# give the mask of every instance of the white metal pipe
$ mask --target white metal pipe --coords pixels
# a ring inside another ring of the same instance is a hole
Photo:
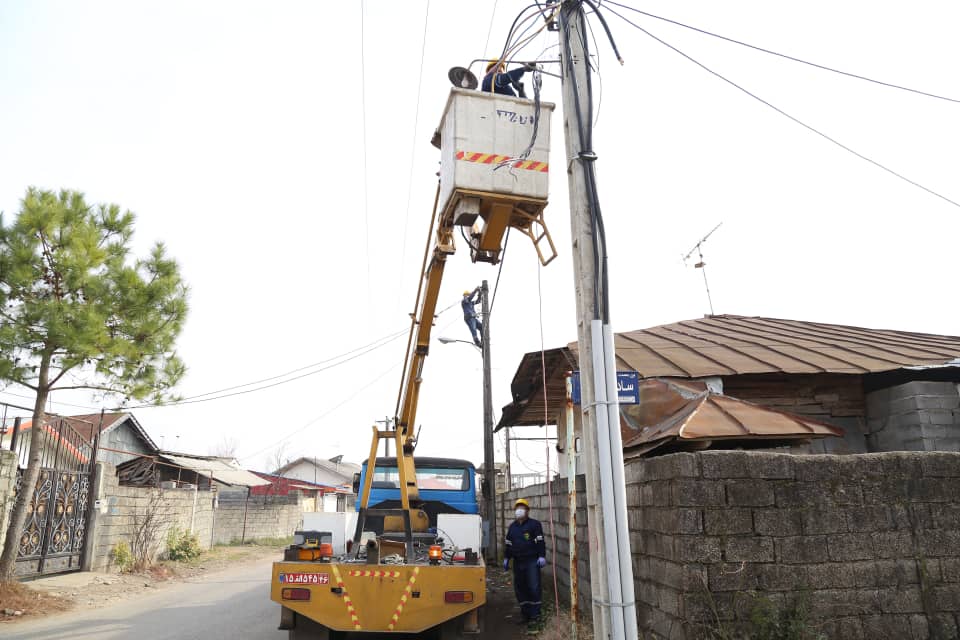
[[[603,605],[609,608],[611,621],[610,636],[612,640],[625,640],[624,613],[622,606],[610,606],[618,602],[622,594],[619,546],[617,538],[617,526],[609,521],[617,514],[614,494],[609,432],[609,414],[606,408],[609,391],[603,353],[603,329],[600,319],[593,319],[591,323],[591,343],[593,352],[594,406],[597,428],[596,435],[598,447],[598,458],[600,476],[601,501],[604,520],[604,543],[606,552],[604,556],[607,569],[608,596],[611,600]],[[616,389],[614,385],[614,402],[616,398]]]
[[[606,523],[615,522],[618,542],[617,555],[619,559],[619,567],[622,609],[624,618],[626,640],[637,640],[638,635],[633,576],[626,497],[622,439],[620,429],[619,400],[617,377],[617,365],[612,328],[606,323],[603,327],[603,347],[605,370],[607,374],[608,396],[612,396],[606,407],[608,411],[608,433],[615,505],[615,512],[609,513],[605,512]]]
[[[568,561],[570,585],[571,639],[577,640],[578,627],[578,591],[579,587],[577,538],[576,533],[577,526],[576,461],[575,416],[572,395],[572,381],[570,373],[565,376],[565,389],[566,393],[565,414],[566,438],[565,446],[567,470],[568,508],[568,530],[569,554]]]

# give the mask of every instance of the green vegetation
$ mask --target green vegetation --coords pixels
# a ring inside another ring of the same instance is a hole
[[[168,531],[167,538],[167,554],[169,559],[175,561],[188,561],[199,557],[202,552],[198,538],[196,534],[174,527]]]
[[[249,539],[242,542],[239,538],[234,538],[229,542],[218,546],[249,546],[272,547],[286,547],[293,543],[293,536],[288,537],[269,537],[253,539]]]
[[[134,558],[129,546],[126,542],[121,541],[115,544],[111,551],[111,556],[121,571],[128,571],[132,566],[134,562]]]

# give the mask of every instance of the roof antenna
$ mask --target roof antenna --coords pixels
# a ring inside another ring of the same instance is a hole
[[[721,221],[707,234],[698,242],[694,246],[683,258],[683,262],[686,267],[688,261],[695,252],[698,254],[699,260],[694,264],[694,268],[701,269],[710,310],[710,316],[715,315],[705,269],[706,265],[702,252],[702,246],[713,233],[723,225]]]

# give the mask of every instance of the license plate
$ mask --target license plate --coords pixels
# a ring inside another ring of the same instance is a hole
[[[283,584],[296,584],[319,585],[324,585],[329,584],[329,574],[323,573],[279,573],[279,582]]]

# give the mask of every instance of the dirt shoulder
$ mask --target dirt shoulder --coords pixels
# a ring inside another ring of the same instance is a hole
[[[200,575],[217,572],[237,565],[269,558],[281,558],[282,546],[243,545],[245,546],[216,546],[194,560],[177,562],[165,561],[159,563],[149,571],[141,573],[103,573],[85,572],[57,575],[24,582],[0,589],[0,624],[11,624],[24,619],[33,619],[72,609],[86,609],[99,608],[120,600],[131,599],[151,590],[167,588]]]

